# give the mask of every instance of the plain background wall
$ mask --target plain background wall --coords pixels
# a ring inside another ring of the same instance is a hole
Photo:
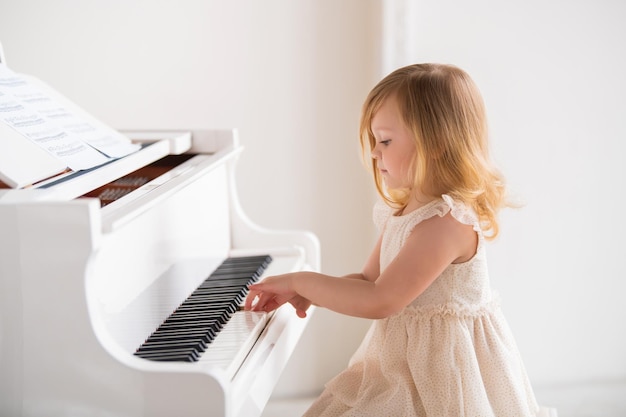
[[[514,196],[525,205],[521,209],[504,211],[502,218],[502,235],[490,248],[490,271],[493,284],[503,296],[503,307],[526,361],[529,374],[536,384],[584,382],[595,383],[626,379],[626,305],[623,301],[626,285],[623,266],[626,226],[622,193],[626,186],[626,168],[624,162],[626,134],[626,48],[626,3],[612,0],[530,0],[510,2],[441,0],[436,2],[420,1],[407,8],[412,27],[404,47],[405,61],[434,61],[454,63],[466,69],[474,78],[483,92],[491,122],[493,155],[508,178]]]
[[[323,269],[328,273],[343,274],[360,269],[375,240],[370,211],[375,197],[369,175],[362,164],[358,144],[358,118],[363,99],[380,76],[379,1],[347,0],[269,0],[260,2],[243,0],[106,0],[0,0],[0,38],[9,68],[38,77],[113,128],[130,129],[238,128],[244,150],[237,169],[238,192],[243,208],[256,223],[273,229],[304,229],[314,231],[321,240]],[[287,395],[317,393],[322,384],[343,368],[360,341],[368,323],[318,310],[291,368],[277,392]]]
[[[250,217],[264,227],[310,229],[321,238],[324,272],[340,275],[360,268],[375,238],[371,219],[372,189],[358,152],[357,127],[361,102],[377,80],[395,66],[417,61],[453,62],[470,72],[483,92],[491,121],[493,154],[524,207],[502,213],[502,236],[489,246],[491,280],[503,297],[504,308],[534,383],[539,386],[626,379],[626,352],[623,256],[625,225],[621,195],[626,177],[623,161],[626,111],[625,6],[618,0],[437,1],[349,0],[193,1],[0,0],[0,38],[10,68],[42,79],[111,126],[118,128],[189,128],[238,127],[245,150],[237,174],[239,196]],[[343,368],[366,328],[367,321],[343,318],[318,310],[277,392],[282,395],[314,394],[327,379]]]

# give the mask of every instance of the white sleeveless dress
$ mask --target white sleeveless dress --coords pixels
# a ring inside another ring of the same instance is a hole
[[[498,301],[490,289],[483,234],[474,211],[444,195],[442,197],[406,215],[393,217],[393,209],[380,202],[374,208],[374,221],[383,232],[380,261],[381,271],[392,261],[415,226],[423,220],[436,216],[444,216],[449,212],[459,222],[473,226],[479,237],[477,252],[472,259],[464,263],[451,265],[418,297],[398,314],[374,322],[359,348],[351,359],[348,368],[326,384],[325,390],[304,415],[308,417],[352,416],[357,417],[407,417],[411,416],[448,417],[520,417],[537,415],[539,409],[513,337],[501,312]]]

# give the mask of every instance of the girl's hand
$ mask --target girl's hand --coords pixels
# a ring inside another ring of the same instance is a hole
[[[307,299],[299,295],[288,301],[295,308],[297,316],[304,319],[307,315],[306,311],[310,307],[312,303]]]
[[[312,303],[310,301],[296,293],[292,287],[292,277],[290,273],[283,275],[265,278],[262,282],[249,286],[249,293],[245,302],[245,309],[252,311],[263,311],[268,312],[276,309],[288,301],[296,310],[297,315],[302,318],[306,317],[306,311]]]

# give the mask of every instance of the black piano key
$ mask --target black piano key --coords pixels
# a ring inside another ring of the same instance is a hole
[[[196,311],[180,312],[167,318],[161,325],[173,325],[186,323],[190,323],[194,321],[198,323],[219,323],[223,324],[227,322],[232,315],[232,313],[226,312],[205,312],[201,310],[194,310]]]
[[[201,329],[205,331],[201,334],[188,333],[183,329],[179,331],[173,331],[165,335],[158,334],[145,341],[138,349],[139,350],[145,346],[150,345],[158,346],[159,344],[163,344],[163,349],[167,348],[167,345],[173,345],[179,343],[185,343],[190,340],[193,340],[193,343],[200,345],[203,351],[210,342],[215,338],[221,328],[219,326],[211,329]]]
[[[248,291],[248,285],[258,280],[271,261],[271,257],[267,255],[243,257],[228,258],[203,282],[199,285],[179,307],[160,325],[136,351],[135,355],[149,360],[160,361],[181,361],[190,362],[197,361],[206,348],[214,339],[233,314],[238,310]]]
[[[138,348],[136,353],[149,354],[153,354],[175,352],[186,352],[190,354],[194,353],[199,354],[202,344],[206,344],[205,342],[197,341],[192,343],[186,340],[178,340],[170,343],[156,342],[143,344],[140,348]]]
[[[207,304],[211,304],[216,305],[220,303],[233,304],[237,304],[244,299],[245,291],[240,291],[235,293],[231,292],[213,294],[209,291],[195,295],[193,298],[190,298],[191,301],[196,301],[195,305],[199,305],[203,301]],[[177,310],[184,309],[188,307],[192,308],[193,307],[188,301],[184,306],[180,306]]]
[[[229,306],[231,306],[231,303],[224,303],[214,304],[210,303],[210,300],[191,300],[193,301],[188,301],[182,306],[176,309],[174,313],[172,313],[172,317],[188,313],[192,313],[201,311],[210,314],[218,315],[221,314],[229,314]]]
[[[190,337],[186,337],[171,339],[162,339],[158,337],[151,337],[138,348],[135,354],[142,357],[168,355],[172,353],[180,354],[183,353],[188,356],[194,361],[198,359],[210,341],[205,338],[194,336]]]
[[[207,307],[214,306],[213,310],[217,310],[221,308],[226,308],[233,304],[232,300],[226,302],[219,298],[214,301],[216,302],[211,302],[211,296],[206,294],[201,297],[196,297],[187,299],[183,305],[176,310],[177,311],[186,306],[190,306],[202,304],[208,304]],[[233,294],[234,298],[236,294]]]
[[[184,325],[185,323],[201,325],[205,323],[225,323],[228,319],[230,315],[226,315],[220,314],[221,315],[207,314],[198,313],[194,314],[186,315],[171,316],[162,324],[170,324],[175,325],[179,324]]]
[[[208,344],[214,336],[209,332],[200,331],[196,333],[183,332],[179,332],[161,333],[151,338],[150,337],[150,341],[146,341],[138,350],[147,344],[157,343],[162,342],[172,342],[188,340],[200,340]]]
[[[198,345],[187,345],[183,343],[179,342],[178,346],[173,344],[172,345],[154,346],[152,348],[148,345],[140,347],[135,354],[137,355],[148,356],[168,355],[172,354],[181,355],[186,355],[192,357],[199,357],[202,351]]]
[[[197,361],[200,357],[197,352],[193,351],[185,350],[169,350],[171,351],[157,352],[153,352],[135,353],[135,355],[143,358],[155,361],[174,361],[193,362]]]
[[[156,334],[157,336],[159,333],[159,329],[168,330],[174,330],[197,329],[209,329],[216,330],[221,329],[226,321],[225,320],[205,319],[200,319],[193,321],[172,321],[164,322],[151,337]],[[150,341],[150,337],[146,340]]]
[[[158,351],[163,352],[169,350],[183,349],[187,349],[195,351],[206,348],[207,344],[208,343],[199,338],[196,339],[188,339],[171,341],[171,340],[166,341],[162,340],[152,342],[143,344],[137,351],[138,353],[145,352]]]

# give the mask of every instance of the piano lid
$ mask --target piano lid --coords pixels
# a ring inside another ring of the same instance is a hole
[[[141,148],[127,137],[106,125],[36,78],[14,72],[7,67],[0,48],[0,128],[0,181],[13,188],[23,188],[68,171],[75,172],[96,167],[135,152]]]

